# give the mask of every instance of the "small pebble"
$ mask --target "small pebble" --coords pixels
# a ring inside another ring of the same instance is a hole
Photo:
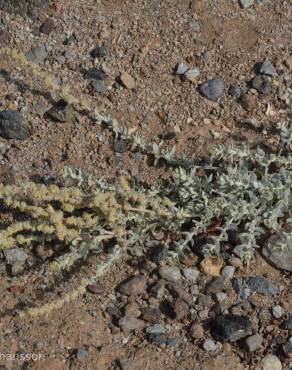
[[[106,46],[104,44],[102,45],[97,47],[92,50],[91,53],[92,58],[104,58],[106,56],[107,52]]]
[[[176,73],[177,75],[181,75],[185,74],[186,71],[187,73],[188,67],[187,65],[183,63],[179,63],[178,65],[177,63],[176,69]]]
[[[151,334],[164,334],[166,333],[166,329],[163,325],[159,324],[156,324],[146,328],[146,333]]]
[[[265,75],[259,75],[255,77],[254,77],[251,83],[252,88],[253,88],[262,94],[269,94],[271,91],[272,85],[269,77]]]
[[[99,69],[95,68],[91,68],[86,72],[85,77],[90,79],[97,80],[105,80],[107,74]]]
[[[118,153],[125,153],[127,150],[127,146],[125,141],[123,140],[119,140],[115,141],[113,146],[113,150]]]
[[[239,0],[239,2],[242,8],[245,9],[246,9],[252,6],[253,4],[254,6],[254,0]]]
[[[202,339],[204,337],[205,333],[205,331],[202,325],[200,324],[193,323],[191,327],[190,333],[192,337],[192,338],[197,339]]]
[[[274,66],[273,65],[267,58],[261,65],[259,73],[262,74],[270,76],[276,76],[277,74],[277,73]]]
[[[92,293],[95,294],[99,295],[103,293],[104,292],[104,288],[101,284],[95,283],[97,284],[91,284],[86,287],[87,290]]]
[[[44,22],[42,24],[40,27],[40,32],[46,35],[48,35],[54,30],[55,26],[54,21],[50,18],[48,19]]]
[[[219,276],[212,280],[210,284],[208,285],[207,290],[208,293],[212,293],[214,294],[220,292],[224,287],[225,280],[223,276]]]
[[[181,276],[180,270],[178,267],[174,266],[164,266],[159,269],[159,275],[163,278],[169,281],[176,282],[179,280],[180,280]]]
[[[223,292],[220,292],[216,293],[216,296],[218,303],[222,303],[227,297],[227,294]]]
[[[146,279],[144,275],[138,275],[131,278],[125,282],[120,285],[119,291],[123,294],[128,295],[128,296],[141,294],[145,291],[146,287]]]
[[[235,267],[234,266],[230,266],[228,265],[226,266],[222,269],[221,274],[222,276],[228,279],[232,279],[234,275],[235,271]]]
[[[290,314],[288,318],[281,324],[281,328],[284,330],[292,330],[292,314]]]
[[[185,79],[192,82],[195,82],[200,74],[200,70],[197,68],[192,68],[185,72],[183,76],[184,78]]]
[[[284,63],[286,67],[290,70],[292,70],[292,55],[290,56],[289,56],[285,59]]]
[[[200,91],[204,97],[205,96],[208,99],[213,101],[217,101],[219,98],[223,96],[224,92],[225,85],[222,79],[218,78],[216,78],[203,83],[200,87]]]
[[[28,255],[27,253],[24,249],[15,247],[15,248],[8,249],[4,249],[3,252],[6,260],[8,264],[21,263],[26,263],[24,262],[28,259]]]
[[[159,246],[154,247],[152,251],[151,249],[151,255],[150,257],[152,261],[157,263],[162,261],[166,259],[168,253],[168,249],[164,246],[163,245],[159,245]]]
[[[91,83],[92,89],[96,92],[100,93],[104,92],[108,90],[108,88],[104,83],[103,81],[97,80],[92,80]]]
[[[264,357],[261,362],[262,366],[262,370],[282,370],[282,365],[280,360],[279,359],[279,358],[274,355],[268,355]]]
[[[119,327],[120,326],[125,334],[127,334],[131,331],[135,330],[139,330],[145,327],[145,323],[144,321],[131,316],[126,316],[118,320]]]
[[[246,92],[241,98],[240,102],[244,109],[248,111],[252,111],[256,108],[257,104],[257,97],[254,95],[247,93]]]
[[[198,269],[192,268],[184,268],[182,271],[184,277],[188,280],[192,282],[196,282],[200,274],[200,271]]]
[[[86,358],[87,352],[88,354],[87,350],[86,350],[83,348],[79,348],[78,350],[77,348],[76,354],[76,358],[80,360],[82,360],[85,356]]]
[[[284,309],[279,305],[277,305],[272,308],[272,313],[275,318],[278,319],[282,317],[284,313]]]
[[[262,344],[263,340],[263,336],[259,334],[256,334],[249,337],[245,340],[245,342],[248,348],[249,352],[253,352],[260,348]]]
[[[228,90],[228,94],[231,96],[235,97],[239,97],[241,95],[241,91],[239,87],[234,85],[231,85]]]
[[[216,351],[217,349],[216,343],[212,340],[210,339],[206,339],[203,344],[203,347],[205,351],[212,352]]]
[[[231,314],[225,315],[220,315],[215,318],[211,324],[211,331],[213,336],[218,340],[222,342],[234,342],[251,334],[252,328],[252,323],[248,317],[244,316],[237,315]]]
[[[286,356],[291,359],[292,357],[292,343],[288,343],[283,345],[283,350]]]
[[[132,77],[126,72],[122,72],[120,76],[120,80],[123,86],[130,90],[135,88],[135,79]]]

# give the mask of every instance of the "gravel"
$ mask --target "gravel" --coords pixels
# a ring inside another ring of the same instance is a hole
[[[216,298],[219,304],[220,303],[222,303],[225,299],[226,301],[227,295],[227,294],[223,292],[219,292],[217,293],[216,294]]]
[[[200,86],[200,91],[204,97],[208,99],[213,101],[217,101],[220,97],[222,97],[224,93],[225,85],[223,80],[219,78],[215,78],[204,83]]]

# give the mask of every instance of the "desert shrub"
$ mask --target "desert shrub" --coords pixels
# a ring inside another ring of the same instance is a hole
[[[0,185],[0,197],[4,210],[11,213],[10,221],[5,220],[0,229],[0,249],[41,244],[45,246],[51,243],[60,242],[65,246],[63,255],[57,258],[47,267],[51,271],[70,269],[79,260],[87,257],[91,251],[99,251],[105,242],[111,241],[117,246],[108,262],[99,264],[95,275],[81,283],[80,287],[63,298],[40,308],[30,309],[30,314],[42,314],[60,306],[84,291],[86,285],[107,270],[111,264],[119,258],[121,247],[130,247],[138,241],[142,244],[152,231],[163,231],[166,239],[172,241],[169,247],[169,263],[178,263],[180,254],[195,248],[197,239],[203,240],[202,255],[220,255],[225,244],[230,242],[233,251],[246,260],[250,259],[265,237],[272,234],[280,235],[282,242],[278,247],[283,250],[289,244],[284,241],[291,238],[292,180],[292,123],[282,122],[275,127],[275,133],[279,139],[278,151],[265,150],[259,147],[252,148],[247,145],[216,146],[209,157],[197,163],[183,155],[177,156],[174,148],[169,150],[163,143],[148,143],[137,131],[121,127],[117,121],[98,111],[89,104],[81,102],[69,93],[68,89],[56,85],[51,77],[26,61],[25,57],[10,49],[2,49],[2,54],[12,59],[23,68],[30,68],[34,75],[41,78],[45,86],[51,93],[63,98],[81,112],[85,111],[110,130],[116,138],[124,139],[130,150],[139,150],[153,159],[153,165],[159,165],[162,161],[173,169],[171,177],[168,182],[150,186],[142,185],[134,187],[122,176],[117,183],[112,183],[90,176],[80,169],[64,168],[62,175],[75,181],[75,186],[67,187],[29,183],[18,186],[10,186]],[[17,218],[12,216],[18,214]]]

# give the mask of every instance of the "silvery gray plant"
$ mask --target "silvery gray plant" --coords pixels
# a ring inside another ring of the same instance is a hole
[[[204,256],[220,254],[223,245],[230,242],[230,234],[236,234],[237,240],[232,251],[245,260],[250,259],[259,246],[261,238],[267,234],[291,235],[292,183],[292,159],[291,152],[292,124],[287,122],[281,122],[276,127],[280,142],[280,150],[269,152],[258,147],[252,148],[245,144],[241,145],[217,146],[213,149],[211,156],[200,163],[196,163],[184,156],[177,156],[174,148],[169,150],[165,147],[163,142],[149,144],[136,131],[120,127],[118,122],[107,117],[101,117],[110,130],[114,133],[115,139],[120,138],[128,143],[130,150],[139,150],[151,156],[155,166],[161,159],[174,168],[169,183],[146,188],[141,186],[140,191],[154,199],[156,195],[170,199],[174,205],[174,214],[178,215],[160,225],[156,221],[155,226],[181,236],[175,240],[175,247],[170,253],[171,258],[178,260],[178,255],[193,246],[197,238],[207,235],[203,251]],[[125,222],[132,222],[135,227],[131,237],[133,241],[145,236],[150,227],[144,224],[143,215],[133,214]],[[76,172],[66,169],[66,175],[76,179],[80,182],[86,181],[96,185],[100,189],[112,189],[112,185],[85,175],[82,171]],[[209,232],[215,221],[218,225],[215,230]],[[284,248],[285,241],[277,247]]]

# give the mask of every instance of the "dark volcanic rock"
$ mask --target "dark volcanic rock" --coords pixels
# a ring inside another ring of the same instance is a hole
[[[86,78],[96,80],[105,80],[106,78],[106,73],[97,68],[91,68],[86,72],[85,77]]]
[[[208,99],[213,101],[217,101],[224,93],[225,84],[224,83],[222,79],[216,78],[203,83],[200,87],[200,92]]]
[[[150,257],[152,261],[156,262],[156,263],[164,260],[167,256],[168,250],[163,245],[159,245],[159,246],[154,247],[152,251],[151,249],[151,255]]]
[[[42,24],[40,27],[40,32],[46,35],[48,35],[55,29],[55,25],[54,21],[50,18],[48,19],[44,22]]]
[[[29,137],[31,133],[27,124],[24,118],[19,112],[7,110],[3,110],[5,111],[0,112],[0,136],[6,139],[13,139],[24,140]]]
[[[125,141],[123,140],[118,140],[114,142],[113,148],[115,152],[120,153],[125,153],[127,150],[127,145]]]
[[[272,87],[271,82],[269,77],[265,75],[259,75],[255,77],[254,77],[252,81],[251,82],[251,86],[255,89],[260,93],[263,94],[267,94],[271,92]]]
[[[106,56],[107,52],[106,46],[104,44],[95,48],[91,51],[91,56],[94,58],[104,58]]]
[[[248,317],[230,314],[229,314],[227,315],[221,315],[216,317],[211,324],[211,331],[213,336],[218,340],[225,342],[231,341],[232,342],[236,341],[249,335],[251,335],[252,331],[252,324]]]
[[[209,284],[207,289],[207,293],[215,293],[213,294],[220,292],[224,289],[224,286],[225,280],[223,276],[220,276],[212,280],[210,284]]]
[[[279,292],[279,288],[267,279],[261,276],[254,276],[256,277],[252,277],[247,280],[247,284],[251,291],[257,293],[269,296],[277,294]]]
[[[104,92],[108,90],[108,88],[104,83],[103,81],[97,80],[92,80],[91,82],[91,86],[94,91],[98,93],[100,93]]]

